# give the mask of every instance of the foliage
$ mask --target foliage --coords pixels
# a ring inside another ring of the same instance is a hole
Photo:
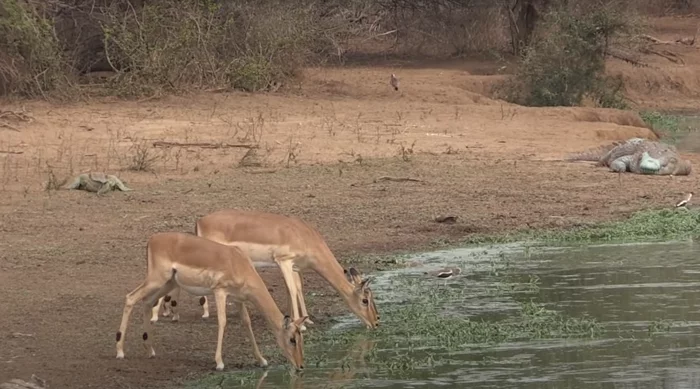
[[[12,94],[27,97],[46,97],[46,93],[68,85],[66,74],[67,66],[62,47],[54,32],[51,20],[26,3],[20,0],[0,0],[0,95]]]
[[[696,116],[690,116],[652,111],[644,111],[639,114],[644,121],[649,126],[661,137],[663,141],[672,144],[676,144],[684,137],[697,130],[700,125],[700,119]],[[687,147],[687,142],[685,142]]]
[[[481,236],[473,236],[463,242],[467,244],[501,243],[522,241],[590,243],[597,242],[630,242],[692,238],[700,235],[700,211],[690,207],[690,210],[676,209],[646,210],[635,213],[628,219],[620,221],[608,222],[593,226],[561,230],[543,230],[539,231],[527,230],[505,235]]]
[[[114,88],[118,88],[122,94],[135,95],[157,92],[158,87],[173,91],[184,85],[198,87],[228,87],[250,91],[263,90],[295,74],[298,68],[310,58],[316,32],[313,11],[302,8],[287,10],[267,4],[251,5],[246,3],[192,2],[177,2],[169,0],[148,2],[138,13],[122,13],[117,5],[105,10],[106,20],[102,25],[107,57],[118,76],[112,80]]]
[[[545,16],[539,34],[527,49],[515,75],[499,87],[498,93],[508,100],[530,106],[574,106],[581,105],[585,98],[591,99],[599,106],[617,108],[625,108],[620,93],[623,88],[622,79],[605,77],[605,54],[611,40],[634,28],[634,24],[620,8],[608,6],[584,10],[571,9],[561,6],[552,8]]]

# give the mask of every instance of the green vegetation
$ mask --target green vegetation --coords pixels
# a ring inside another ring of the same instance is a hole
[[[497,93],[509,101],[524,105],[535,106],[579,106],[586,99],[591,100],[595,105],[608,108],[625,108],[626,106],[621,94],[623,87],[622,79],[605,76],[605,57],[609,42],[637,29],[637,23],[617,4],[613,3],[592,8],[577,5],[571,7],[561,6],[553,8],[545,15],[540,32],[543,36],[526,49],[523,58],[515,75],[497,88]]]
[[[474,236],[461,243],[468,244],[503,243],[523,241],[581,243],[604,242],[626,242],[655,241],[675,239],[686,239],[700,235],[700,211],[692,208],[688,210],[678,209],[646,210],[635,213],[628,219],[621,221],[603,223],[590,227],[583,227],[559,230],[528,230],[507,234]]]
[[[27,97],[45,97],[47,93],[60,89],[68,84],[66,77],[68,67],[62,46],[55,34],[52,23],[45,17],[23,1],[17,0],[0,0],[0,95],[17,95]]]
[[[200,87],[226,86],[247,91],[256,91],[272,87],[274,82],[293,76],[300,65],[306,63],[312,56],[308,49],[319,36],[313,13],[303,8],[288,10],[272,5],[228,4],[213,1],[195,2],[156,1],[145,4],[139,13],[123,13],[118,5],[103,10],[107,20],[101,24],[104,35],[106,59],[119,75],[111,80],[112,88],[120,94],[133,95],[151,94],[157,92],[157,88],[174,89],[179,85],[196,85]],[[229,19],[230,14],[239,15]]]
[[[690,132],[696,130],[700,122],[700,118],[667,113],[662,113],[655,111],[642,111],[640,116],[653,130],[661,136],[663,141],[672,144],[678,143],[679,140]]]
[[[421,278],[397,277],[392,284],[391,290],[411,291],[412,295],[408,304],[398,304],[388,307],[387,322],[372,334],[383,341],[400,342],[415,342],[423,347],[429,347],[441,350],[454,350],[480,344],[491,345],[508,341],[567,337],[594,336],[600,333],[600,326],[595,320],[588,318],[574,318],[546,309],[540,304],[528,299],[519,302],[518,312],[497,320],[488,318],[474,319],[466,318],[449,313],[452,303],[464,301],[466,289],[438,285]],[[507,272],[500,275],[499,279],[505,280],[494,283],[493,295],[507,295],[520,291],[525,291],[529,294],[536,294],[538,290],[537,284],[532,282],[525,285],[525,289],[518,288],[519,283],[513,283]],[[507,283],[507,288],[497,287]]]

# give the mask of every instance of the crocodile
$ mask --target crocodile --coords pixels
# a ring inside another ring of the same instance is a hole
[[[690,175],[692,168],[690,161],[682,159],[674,146],[641,138],[631,138],[625,141],[616,142],[569,156],[566,161],[595,161],[597,166],[604,166],[609,167],[611,171],[620,173],[629,172],[639,174],[662,175]]]
[[[88,173],[79,174],[67,188],[70,189],[84,190],[90,192],[95,192],[99,195],[102,195],[112,190],[131,191],[132,189],[128,188],[118,177],[100,172],[92,172]]]

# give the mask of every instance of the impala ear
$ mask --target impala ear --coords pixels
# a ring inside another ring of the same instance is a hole
[[[363,289],[368,288],[370,283],[374,280],[374,277],[369,277],[360,282],[360,288]]]
[[[285,315],[283,321],[283,327],[284,329],[288,329],[291,322],[290,317],[289,315]]]
[[[350,282],[357,285],[361,283],[362,281],[360,272],[355,269],[354,267],[350,267],[348,271],[346,272],[346,276]]]
[[[309,317],[310,316],[304,316],[298,319],[294,322],[295,325],[300,327]]]

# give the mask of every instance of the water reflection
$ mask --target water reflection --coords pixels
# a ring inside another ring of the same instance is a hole
[[[344,354],[337,359],[340,361],[340,366],[335,368],[321,369],[314,369],[308,387],[313,388],[318,388],[320,387],[329,389],[351,387],[359,379],[364,379],[369,377],[371,366],[368,366],[367,360],[368,356],[375,349],[377,342],[371,339],[359,338],[347,347]],[[306,372],[297,373],[293,372],[289,372],[288,378],[286,376],[287,386],[277,380],[270,380],[270,387],[287,387],[291,389],[304,388]],[[262,388],[268,375],[269,371],[267,369],[258,380],[256,385],[256,389]],[[320,378],[323,378],[322,383]]]

